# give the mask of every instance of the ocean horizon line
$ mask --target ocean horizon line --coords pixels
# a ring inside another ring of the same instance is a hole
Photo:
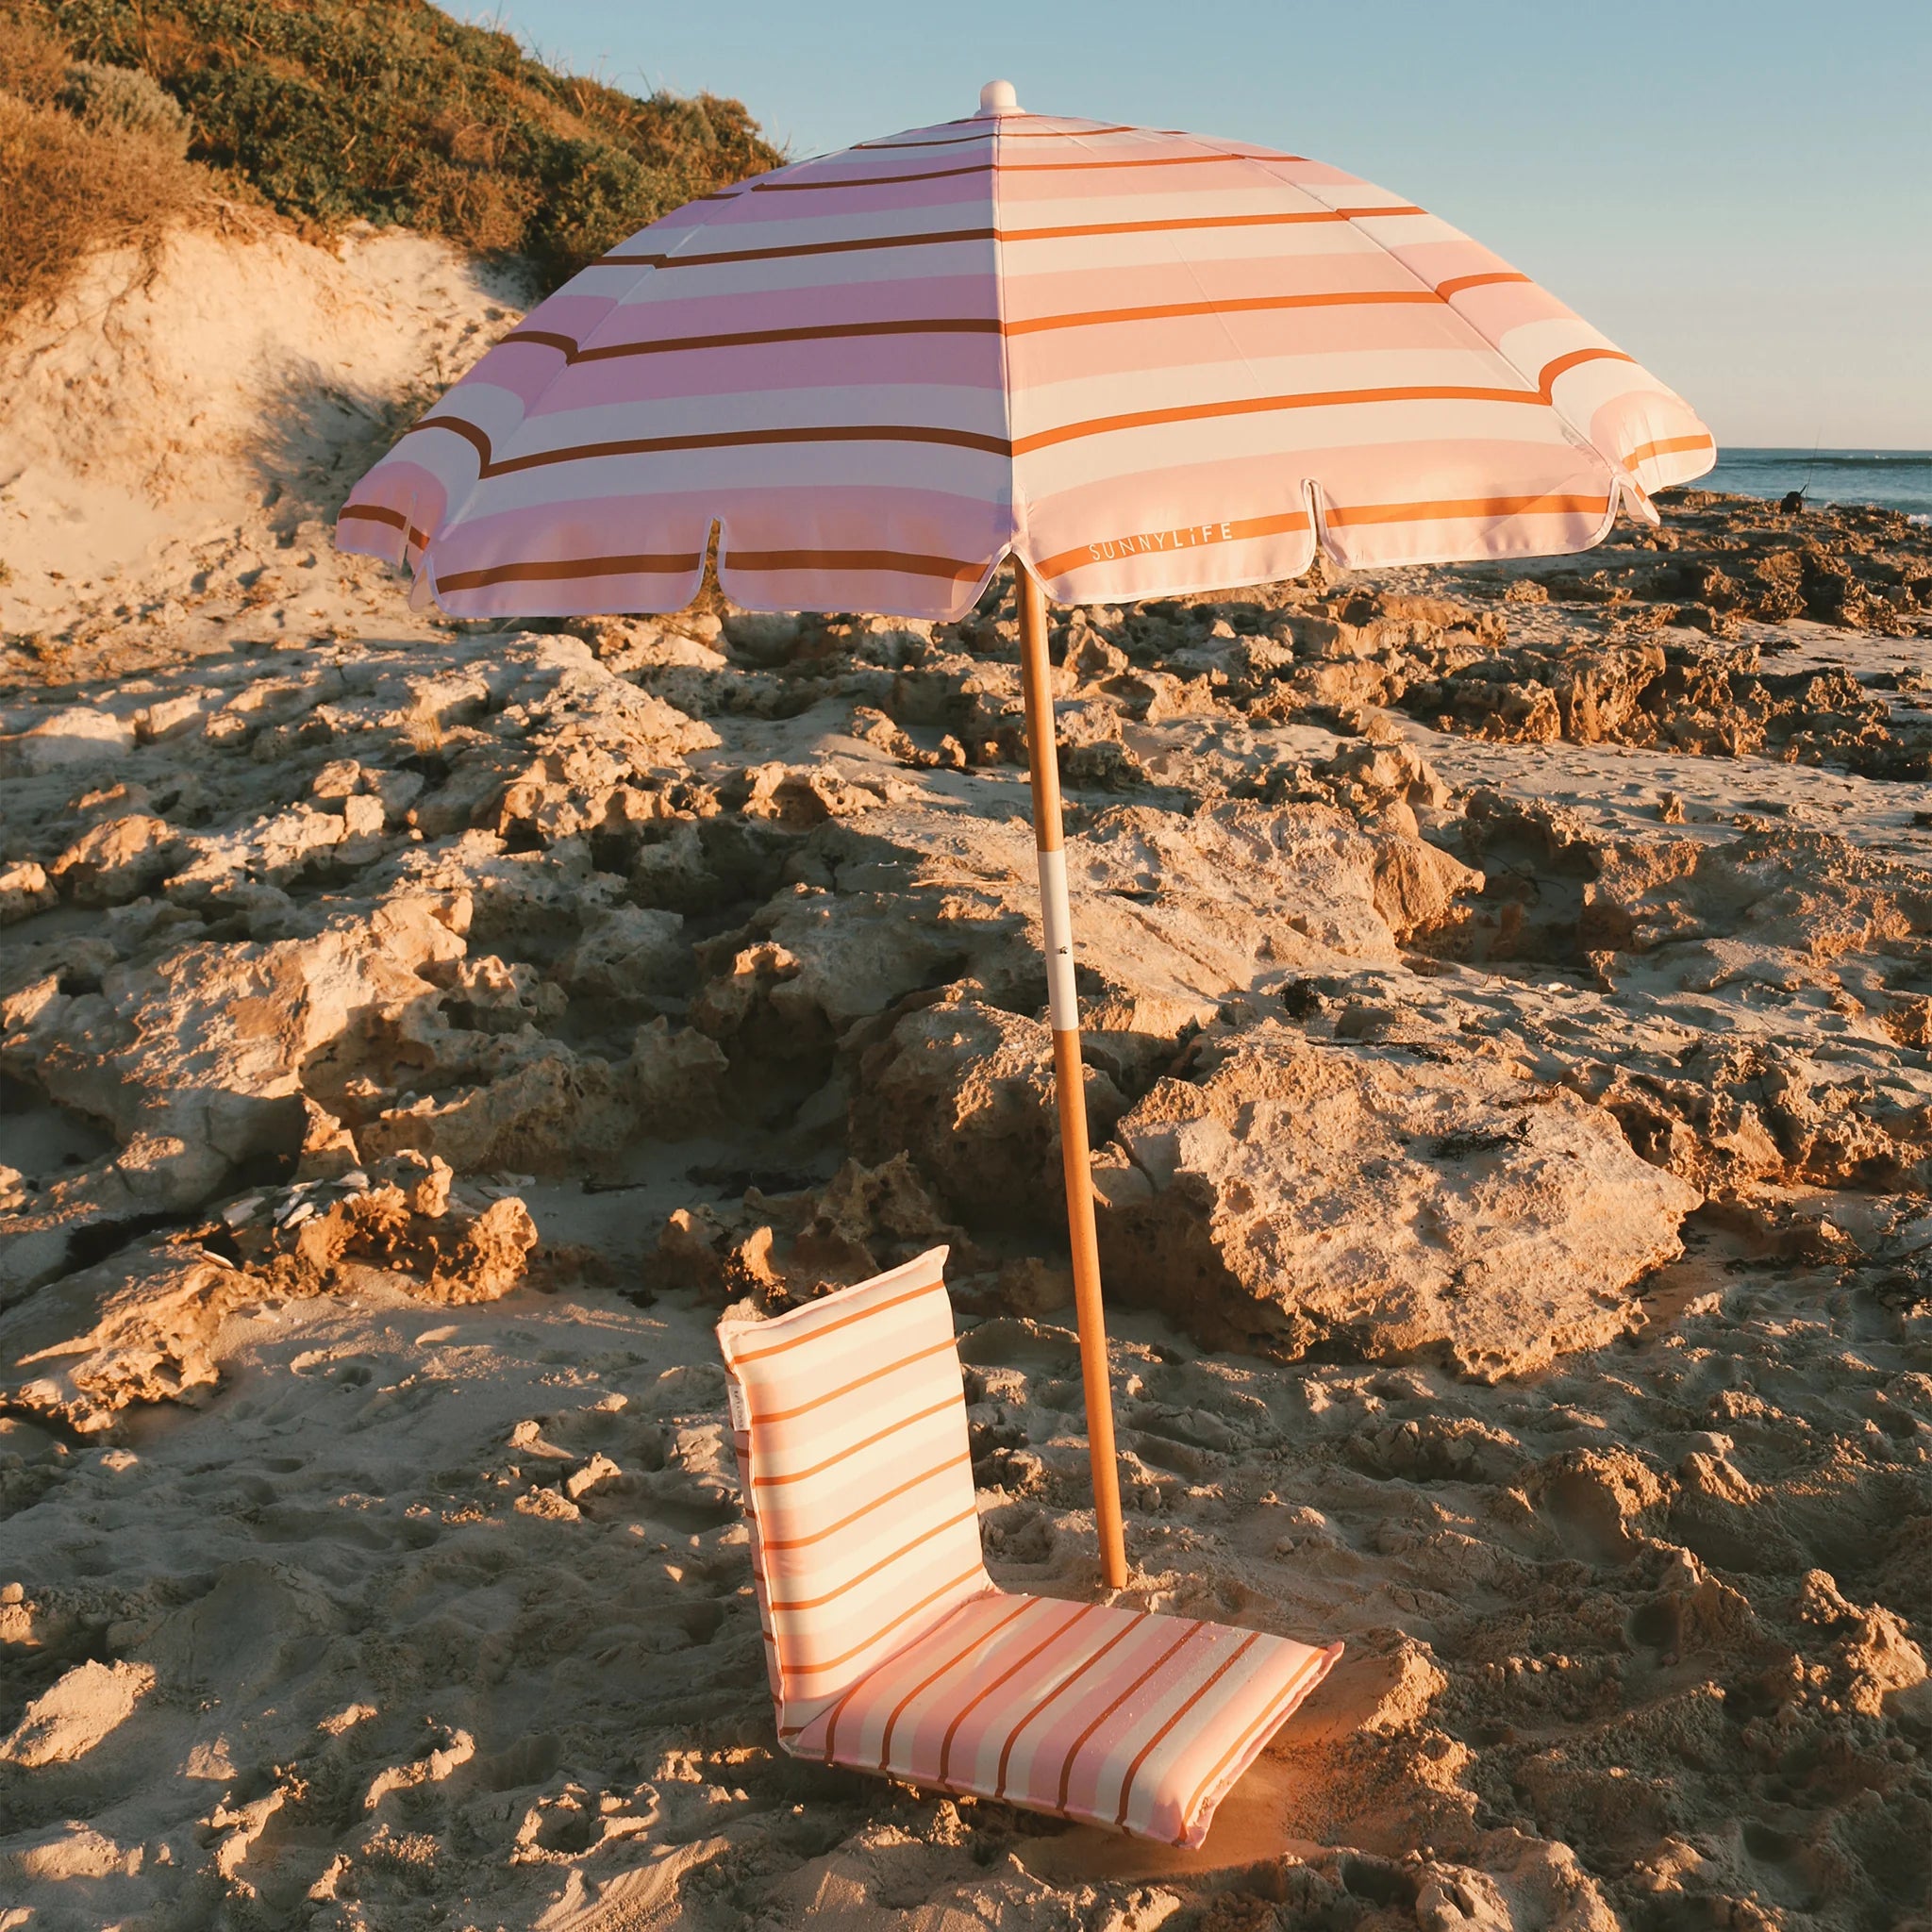
[[[1847,445],[1806,446],[1755,445],[1721,442],[1717,444],[1720,461],[1727,455],[1842,462],[1855,460],[1871,463],[1932,461],[1932,448],[1921,449]]]

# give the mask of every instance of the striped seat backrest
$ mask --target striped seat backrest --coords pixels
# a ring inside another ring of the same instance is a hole
[[[725,1321],[718,1329],[728,1378],[733,1425],[781,1739],[787,1741],[830,1701],[965,1600],[993,1589],[982,1562],[960,1370],[942,1270],[947,1250],[939,1247],[891,1272],[768,1321]]]

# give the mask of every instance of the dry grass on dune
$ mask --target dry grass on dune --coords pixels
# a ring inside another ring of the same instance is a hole
[[[171,223],[206,197],[207,175],[152,137],[125,131],[95,129],[61,112],[0,93],[0,203],[8,212],[0,236],[0,319],[30,313],[58,295],[75,263],[100,246],[131,243],[152,248]]]
[[[62,42],[28,20],[0,11],[0,90],[42,107],[54,101],[64,88],[70,58]]]
[[[185,125],[168,113],[167,98],[139,75],[72,61],[60,43],[24,22],[0,19],[0,325],[44,308],[62,290],[79,263],[100,247],[130,244],[152,251],[173,223],[208,200],[209,175],[185,158]]]

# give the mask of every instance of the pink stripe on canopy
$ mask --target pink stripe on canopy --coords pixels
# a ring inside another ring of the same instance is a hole
[[[677,608],[694,593],[714,531],[721,588],[745,608],[864,609],[941,620],[964,615],[1003,557],[1017,555],[1061,601],[1104,602],[1225,588],[1301,572],[1319,547],[1351,567],[1580,550],[1603,538],[1622,507],[1651,517],[1648,493],[1702,475],[1716,458],[1711,435],[1684,401],[1549,294],[1467,237],[1388,192],[1308,158],[1186,134],[996,110],[775,171],[687,206],[621,244],[538,308],[358,484],[337,527],[340,545],[410,565],[423,592],[458,616],[551,615]]]

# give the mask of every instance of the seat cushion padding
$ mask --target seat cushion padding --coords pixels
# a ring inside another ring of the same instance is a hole
[[[721,1324],[742,1485],[753,1521],[759,1593],[783,1737],[958,1603],[993,1588],[983,1566],[961,1380],[941,1247],[898,1269],[768,1321]]]
[[[1318,1650],[1289,1639],[1195,1620],[995,1591],[959,1605],[911,1645],[891,1656],[819,1712],[792,1741],[796,1755],[1017,1804],[1177,1844],[1196,1845],[1205,1838],[1215,1806],[1340,1655],[1340,1645]]]

